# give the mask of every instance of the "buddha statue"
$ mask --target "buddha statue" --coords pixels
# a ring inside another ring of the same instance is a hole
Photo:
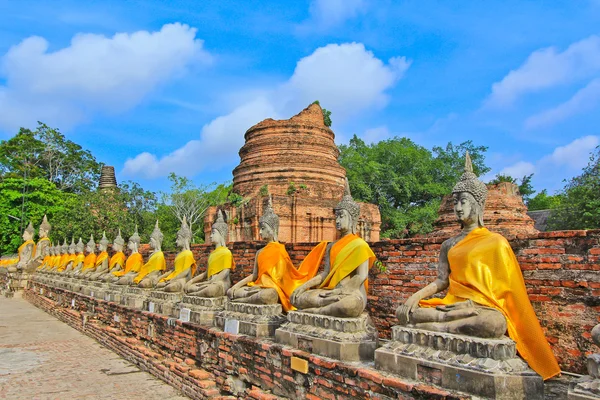
[[[68,248],[68,255],[66,259],[65,258],[64,268],[61,272],[65,274],[66,274],[74,268],[74,262],[76,258],[76,245],[74,241],[74,238],[72,236],[72,240]]]
[[[54,256],[52,262],[51,268],[49,268],[49,272],[53,274],[54,273],[56,273],[58,268],[59,268],[61,259],[62,259],[62,248],[60,244],[60,242],[58,242],[54,247]]]
[[[113,278],[111,278],[111,282],[121,285],[131,285],[134,279],[140,271],[144,264],[142,255],[138,251],[141,241],[138,231],[137,225],[136,225],[134,234],[129,239],[128,244],[128,248],[131,252],[125,263],[125,268],[118,271],[112,271]]]
[[[88,276],[88,280],[93,281],[98,280],[99,277],[109,272],[109,256],[107,251],[109,242],[106,236],[105,232],[103,232],[103,235],[99,243],[99,248],[100,252],[96,259],[95,266],[92,272]]]
[[[360,206],[352,199],[347,178],[345,184],[345,193],[340,203],[334,208],[336,224],[336,228],[340,233],[340,239],[331,243],[322,242],[313,249],[301,264],[313,264],[306,269],[318,269],[325,258],[324,270],[295,290],[291,297],[292,304],[300,311],[310,313],[339,317],[352,318],[360,316],[364,310],[367,302],[368,272],[376,258],[368,244],[355,233],[360,213]]]
[[[113,272],[115,272],[123,270],[125,263],[126,256],[123,252],[124,243],[124,239],[122,238],[120,229],[119,228],[117,237],[114,239],[112,248],[114,253],[110,259],[108,265],[108,271],[107,271],[96,279],[106,282],[110,282],[114,277]]]
[[[139,272],[133,280],[133,284],[137,285],[138,287],[146,289],[153,288],[156,284],[161,274],[166,268],[166,264],[164,255],[161,249],[162,243],[164,236],[161,231],[158,224],[158,219],[154,229],[150,237],[150,246],[153,250],[153,251],[147,263],[143,265]]]
[[[39,273],[45,273],[49,265],[52,261],[54,253],[53,251],[53,247],[51,242],[48,242],[48,243],[44,248],[42,255],[42,260],[40,264],[35,270]]]
[[[196,271],[196,262],[190,248],[190,244],[192,237],[192,232],[187,223],[186,217],[184,216],[181,227],[177,234],[176,245],[182,249],[177,255],[174,261],[174,269],[160,276],[156,285],[156,289],[168,292],[183,292],[184,286],[192,277]]]
[[[39,269],[42,264],[49,253],[48,248],[50,245],[50,240],[48,236],[51,226],[48,221],[45,214],[39,228],[39,239],[37,243],[36,248],[35,254],[31,262],[31,268]]]
[[[462,227],[460,234],[443,242],[441,247],[436,280],[412,295],[396,312],[401,325],[432,331],[484,338],[501,338],[507,330],[511,339],[515,341],[518,353],[544,380],[560,374],[560,369],[538,321],[528,297],[522,273],[508,240],[499,234],[491,232],[484,227],[483,216],[488,187],[473,173],[471,161],[467,152],[464,173],[453,189],[454,212]],[[445,298],[424,299],[447,289]]]
[[[81,269],[75,272],[72,276],[82,278],[88,274],[95,268],[96,264],[97,256],[95,252],[96,250],[96,244],[92,234],[90,237],[90,241],[86,245],[86,250],[88,253],[85,257],[83,264]]]
[[[35,242],[33,241],[33,237],[35,233],[32,223],[30,222],[24,232],[22,236],[23,242],[18,249],[18,261],[14,264],[8,266],[7,268],[8,272],[15,272],[19,270],[25,270],[28,264],[31,260],[35,253]]]
[[[83,267],[85,259],[84,249],[84,245],[82,241],[82,238],[80,237],[76,245],[76,255],[75,259],[72,264],[72,270],[65,273],[69,276],[73,276],[74,273],[80,271]]]
[[[292,263],[284,245],[278,242],[279,217],[273,211],[271,197],[264,213],[259,220],[260,236],[267,242],[266,246],[257,251],[252,274],[238,282],[227,291],[229,301],[261,305],[267,305],[280,303],[286,312],[292,310],[293,306],[290,302],[290,297],[294,290],[316,274],[317,270],[310,270],[296,269]]]
[[[66,237],[63,242],[63,244],[60,248],[60,254],[61,254],[59,262],[57,268],[53,271],[56,273],[62,273],[66,269],[69,258],[69,246],[67,243]]]
[[[228,236],[228,226],[224,219],[223,212],[219,208],[217,216],[217,219],[212,226],[210,240],[215,245],[215,249],[209,254],[208,261],[207,270],[187,282],[184,289],[186,293],[194,296],[212,298],[225,296],[231,285],[230,271],[234,267],[234,263],[231,251],[226,246],[226,239]]]
[[[42,273],[47,274],[53,269],[56,262],[56,253],[55,251],[56,247],[52,242],[48,249],[49,253],[48,259],[45,265],[41,270]]]

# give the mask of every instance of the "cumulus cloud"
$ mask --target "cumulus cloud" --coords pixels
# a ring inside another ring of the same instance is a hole
[[[203,49],[203,40],[195,39],[196,29],[176,23],[164,25],[158,32],[139,31],[132,33],[118,33],[111,37],[94,34],[78,34],[73,37],[69,46],[53,52],[49,51],[49,41],[40,37],[29,37],[11,48],[2,58],[2,70],[6,83],[0,89],[0,129],[13,130],[17,127],[30,125],[38,120],[64,127],[73,125],[98,112],[116,113],[128,110],[135,106],[159,85],[184,72],[192,62],[209,63],[212,57]]]
[[[363,0],[314,0],[310,2],[309,10],[311,18],[308,22],[309,25],[315,25],[322,28],[330,28],[338,26],[347,20],[355,17],[366,9],[366,2]]]
[[[520,161],[510,166],[506,167],[501,170],[499,174],[506,175],[520,179],[524,176],[529,175],[535,172],[535,165],[529,162]]]
[[[567,167],[574,170],[583,168],[588,164],[590,153],[600,144],[600,140],[598,136],[591,135],[579,138],[564,146],[558,147],[553,151],[553,153],[543,158],[540,163],[547,165],[549,164],[558,167]]]
[[[572,44],[562,52],[553,47],[537,50],[530,55],[523,65],[512,71],[499,82],[493,84],[491,94],[485,103],[490,107],[501,107],[513,104],[519,96],[591,77],[600,72],[600,37],[594,35]]]
[[[310,55],[299,60],[291,77],[280,85],[263,91],[253,99],[238,107],[228,114],[217,118],[202,128],[200,138],[191,141],[168,155],[160,157],[147,153],[143,153],[126,162],[123,174],[130,176],[160,177],[172,172],[189,176],[211,166],[215,168],[233,164],[237,159],[237,152],[243,144],[243,134],[249,127],[265,118],[289,118],[315,100],[319,100],[324,107],[332,111],[336,121],[342,121],[351,117],[355,117],[366,110],[385,106],[389,100],[385,92],[392,87],[410,66],[410,62],[403,57],[392,58],[386,63],[376,57],[360,43],[347,43],[345,44],[331,44],[317,49]]]
[[[571,99],[555,107],[532,116],[525,120],[525,129],[533,129],[543,127],[550,126],[563,121],[575,115],[594,109],[600,102],[600,78],[596,78],[583,88],[578,91]]]

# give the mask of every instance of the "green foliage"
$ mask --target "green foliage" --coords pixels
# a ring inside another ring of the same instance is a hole
[[[341,145],[339,161],[346,170],[354,199],[379,205],[382,218],[381,237],[398,238],[431,232],[443,196],[449,194],[464,170],[464,159],[465,151],[469,150],[473,163],[474,172],[480,176],[490,170],[484,165],[484,154],[487,148],[482,146],[474,146],[471,141],[455,146],[450,143],[444,148],[435,146],[432,151],[416,144],[407,138],[395,138],[368,145],[355,135],[347,145]]]
[[[295,194],[297,190],[294,182],[290,182],[288,186],[288,188],[286,192],[287,195],[293,195]]]
[[[324,123],[327,127],[331,127],[332,123],[331,116],[331,111],[328,110],[324,108],[322,108],[323,118]],[[320,106],[320,102],[317,100],[312,103],[312,104],[316,104]]]
[[[301,184],[300,183],[299,188],[303,190],[307,190],[308,189],[306,184]]]
[[[546,189],[544,189],[528,201],[527,205],[529,211],[541,210],[554,209],[560,207],[562,202],[562,195],[548,195]]]
[[[237,207],[239,207],[243,205],[245,201],[244,197],[235,192],[231,192],[228,196],[228,202],[232,204],[232,206]]]
[[[600,228],[600,146],[598,146],[590,158],[589,162],[580,175],[571,179],[566,185],[561,193],[562,199],[560,206],[551,215],[548,221],[549,228],[554,230],[577,229],[596,229]]]
[[[531,183],[531,181],[533,174],[523,176],[519,183],[517,179],[505,174],[497,174],[496,177],[489,182],[491,184],[498,184],[502,182],[507,182],[512,183],[518,185],[519,191],[523,199],[523,200],[527,205],[531,197],[535,192]]]
[[[266,185],[261,186],[259,190],[259,195],[263,197],[268,196],[269,192],[268,187],[268,185],[264,184]]]
[[[0,176],[4,178],[10,177],[17,178],[44,178],[54,183],[59,190],[77,193],[92,189],[98,181],[100,174],[101,166],[89,151],[85,150],[79,145],[67,139],[56,129],[51,128],[41,122],[35,131],[21,128],[18,134],[8,140],[0,141]]]

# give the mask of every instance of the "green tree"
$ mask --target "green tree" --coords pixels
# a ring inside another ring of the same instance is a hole
[[[560,207],[562,200],[562,195],[548,195],[546,189],[544,189],[535,196],[528,201],[527,205],[529,211],[541,210],[554,209]]]
[[[455,146],[450,143],[444,148],[436,146],[432,151],[416,144],[408,138],[395,138],[368,145],[355,135],[347,145],[341,145],[339,161],[346,170],[353,195],[355,199],[379,205],[382,218],[382,237],[396,238],[431,232],[443,196],[448,194],[463,172],[465,150],[471,154],[475,173],[482,174],[489,170],[484,163],[484,153],[488,148],[481,146],[474,146],[471,141]]]
[[[598,146],[591,155],[588,165],[584,168],[581,174],[569,180],[560,194],[562,198],[561,204],[550,216],[548,222],[549,228],[553,230],[578,229],[596,229],[600,228],[600,146]]]

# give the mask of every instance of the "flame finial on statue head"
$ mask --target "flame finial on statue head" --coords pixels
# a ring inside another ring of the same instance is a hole
[[[473,196],[483,212],[487,196],[487,186],[481,181],[478,178],[473,171],[471,159],[467,150],[465,158],[465,166],[464,171],[458,183],[453,187],[452,194],[463,192],[467,192]]]
[[[25,230],[25,231],[33,236],[35,234],[35,230],[31,222],[30,221],[28,225]]]
[[[225,221],[222,209],[218,209],[217,212],[217,216],[216,221],[212,224],[212,229],[218,231],[225,241],[227,241],[228,230],[228,226],[226,222]]]
[[[116,238],[114,239],[113,243],[118,245],[123,246],[125,242],[121,235],[121,231],[119,227],[118,232],[118,234]]]
[[[192,236],[192,232],[187,222],[187,218],[184,214],[182,221],[180,229],[177,233],[177,234],[186,239],[191,240]]]
[[[357,224],[360,214],[360,205],[353,200],[350,189],[349,184],[347,177],[346,176],[345,183],[344,194],[342,200],[335,206],[334,210],[346,210],[350,215],[354,224]]]
[[[46,215],[44,215],[42,222],[40,225],[39,230],[42,231],[46,232],[46,234],[50,231],[51,227],[51,226],[48,221]]]
[[[161,244],[164,237],[164,236],[159,227],[159,222],[157,218],[156,223],[154,229],[150,237],[155,239],[158,243],[159,244]]]

